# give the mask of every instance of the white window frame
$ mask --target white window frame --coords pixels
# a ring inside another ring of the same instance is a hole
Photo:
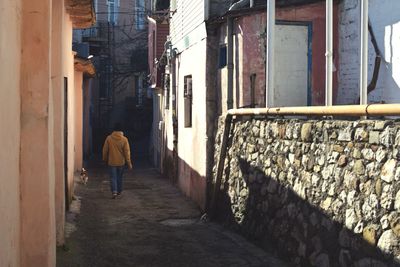
[[[184,127],[187,128],[191,128],[193,123],[193,80],[192,75],[187,75],[185,76],[184,77],[184,96],[183,94],[184,100]]]
[[[136,30],[144,30],[146,29],[145,24],[146,20],[145,19],[145,11],[146,9],[145,0],[136,0],[135,3],[135,11],[136,15],[135,22],[135,26]]]
[[[118,19],[118,13],[120,4],[120,0],[107,0],[108,12],[108,22],[109,22],[114,25],[117,25]]]
[[[276,0],[267,0],[267,40],[266,73],[266,107],[274,107],[273,99],[274,91],[274,67],[275,23],[275,6]],[[360,73],[360,105],[364,105],[368,104],[367,90],[368,68],[368,0],[360,0],[361,4],[361,32]],[[332,106],[333,76],[333,0],[326,0],[326,63],[325,94],[326,92],[325,101],[325,106]]]

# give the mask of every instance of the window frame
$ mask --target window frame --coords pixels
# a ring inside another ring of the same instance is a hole
[[[185,76],[184,77],[184,92],[183,96],[184,100],[184,127],[187,128],[191,128],[193,124],[193,79],[192,75],[187,75]]]

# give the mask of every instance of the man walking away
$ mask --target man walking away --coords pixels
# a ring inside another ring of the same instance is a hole
[[[103,148],[103,160],[108,163],[110,173],[111,181],[111,186],[112,198],[114,199],[121,194],[122,190],[122,178],[125,165],[127,165],[129,169],[132,169],[132,165],[131,160],[129,143],[127,138],[123,135],[121,124],[117,123],[114,128],[112,133],[106,139]]]

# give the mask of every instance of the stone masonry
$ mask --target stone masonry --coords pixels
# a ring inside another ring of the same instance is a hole
[[[258,119],[234,120],[230,135],[230,139],[219,198],[218,214],[224,214],[223,218],[238,230],[262,246],[273,242],[281,255],[289,259],[297,266],[399,266],[400,260],[400,123],[394,121],[366,120],[357,121],[335,120]],[[216,141],[215,163],[218,159],[223,120],[220,120]]]

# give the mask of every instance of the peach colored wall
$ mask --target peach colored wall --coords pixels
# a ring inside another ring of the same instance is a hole
[[[20,246],[19,237],[20,222],[19,179],[20,118],[20,62],[21,38],[20,34],[21,24],[21,0],[15,0],[13,1],[0,1],[0,82],[0,123],[2,131],[0,131],[0,140],[2,140],[2,148],[0,151],[0,249],[0,266],[19,266],[19,250]]]
[[[52,82],[54,126],[54,137],[53,135],[54,149],[55,183],[55,204],[56,226],[56,237],[57,245],[64,245],[65,206],[65,192],[64,169],[64,97],[64,86],[63,82],[64,78],[63,72],[64,68],[63,63],[63,25],[64,17],[67,15],[64,9],[64,1],[52,0],[52,11],[53,9],[52,18]]]
[[[67,120],[68,127],[67,146],[68,153],[67,164],[68,194],[69,198],[68,201],[72,201],[73,189],[74,166],[75,136],[75,95],[74,68],[74,54],[72,51],[72,22],[69,16],[65,16],[63,26],[63,67],[64,77],[68,77],[68,96],[67,103],[68,101]]]
[[[50,64],[51,6],[50,0],[24,0],[22,8],[23,25],[22,30],[21,93],[21,132],[20,169],[21,222],[21,266],[55,266],[55,232],[54,191],[49,170],[49,134],[51,130],[49,126],[49,113],[51,101],[49,93],[51,88],[50,77]],[[40,210],[40,216],[37,215]]]
[[[75,106],[74,110],[75,116],[75,157],[74,170],[77,171],[81,170],[82,166],[82,162],[83,154],[82,148],[83,118],[83,73],[75,71],[74,77],[75,81]]]
[[[70,152],[74,149],[75,134],[74,129],[74,72],[72,48],[72,24],[64,9],[63,1],[53,0],[14,0],[16,1],[0,1],[0,62],[0,121],[3,131],[0,131],[0,138],[4,140],[0,154],[0,226],[0,266],[55,266],[56,231],[59,244],[63,243],[65,210],[64,199],[63,147],[64,143],[63,129],[64,121],[63,106],[64,100],[63,77],[69,77],[69,122],[70,126],[69,139]],[[72,177],[74,152],[69,155],[70,181]]]

